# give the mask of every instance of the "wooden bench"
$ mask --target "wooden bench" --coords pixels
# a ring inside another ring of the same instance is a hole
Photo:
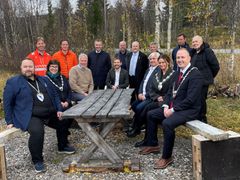
[[[5,148],[5,142],[6,144],[8,140],[14,137],[15,137],[20,134],[21,130],[13,127],[14,128],[3,130],[5,131],[0,132],[0,179],[3,180],[7,180],[7,169],[6,171],[7,167],[6,163]],[[5,121],[4,119],[1,121]]]
[[[198,120],[190,121],[184,125],[189,128],[199,135],[192,135],[192,145],[193,167],[193,176],[195,180],[212,179],[212,180],[227,179],[240,179],[240,170],[239,172],[240,166],[240,134],[230,131],[225,131],[204,123]]]

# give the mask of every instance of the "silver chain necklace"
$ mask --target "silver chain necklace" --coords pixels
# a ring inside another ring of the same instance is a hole
[[[43,93],[40,92],[40,90],[37,80],[35,80],[37,88],[35,88],[29,81],[28,84],[37,92],[37,96],[36,94],[38,101],[39,99],[42,103],[44,101],[44,97]]]
[[[47,77],[55,87],[57,87],[60,91],[64,91],[63,90],[64,83],[62,75],[60,75],[61,81],[61,86],[59,86],[53,81],[52,80],[48,75]]]
[[[174,82],[172,90],[172,97],[175,98],[178,91],[184,81],[189,74],[192,70],[197,69],[196,67],[192,67],[183,78],[178,87],[175,91],[174,88],[175,90],[175,82]]]
[[[158,89],[161,90],[163,86],[164,83],[171,77],[174,72],[174,69],[167,77],[160,82],[158,75],[158,73],[156,74],[155,75],[156,80],[158,84]]]

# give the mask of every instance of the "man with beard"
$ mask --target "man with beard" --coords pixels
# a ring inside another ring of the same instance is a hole
[[[115,55],[115,58],[120,59],[121,63],[122,63],[121,68],[123,69],[127,69],[126,64],[126,55],[129,53],[127,49],[127,45],[125,41],[120,41],[119,44],[119,53],[118,51]]]
[[[121,63],[120,59],[116,58],[114,61],[114,66],[108,73],[106,81],[107,88],[111,89],[115,89],[113,90],[120,88],[127,88],[129,84],[128,72],[124,69],[121,68],[122,63]]]
[[[64,153],[71,154],[75,152],[74,148],[70,146],[67,138],[68,134],[68,120],[61,120],[62,110],[61,103],[56,91],[53,90],[46,77],[36,76],[34,74],[34,62],[30,59],[24,59],[21,64],[21,75],[18,75],[9,79],[6,84],[3,95],[4,101],[4,105],[5,119],[7,124],[7,128],[15,127],[28,132],[30,135],[28,145],[34,165],[35,169],[37,173],[45,171],[43,156],[44,130],[44,124],[52,128],[56,129],[57,138],[58,142],[58,153]]]

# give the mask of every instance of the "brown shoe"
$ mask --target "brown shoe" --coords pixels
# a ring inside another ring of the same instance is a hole
[[[160,152],[160,147],[158,146],[148,146],[144,147],[141,151],[140,149],[139,154],[144,155],[150,154],[151,153],[155,153],[156,154]]]
[[[164,169],[173,162],[173,158],[171,157],[167,159],[160,158],[162,159],[160,159],[155,162],[154,169]]]

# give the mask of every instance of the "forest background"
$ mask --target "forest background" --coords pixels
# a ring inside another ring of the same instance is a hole
[[[35,49],[35,38],[42,35],[46,40],[47,44],[47,52],[52,54],[59,49],[59,42],[63,39],[68,39],[71,45],[71,49],[78,54],[82,51],[86,53],[93,49],[93,43],[94,39],[99,38],[103,40],[104,44],[104,49],[113,56],[114,52],[118,46],[119,41],[126,39],[129,49],[132,41],[136,40],[140,42],[142,50],[147,53],[149,43],[153,41],[158,43],[161,51],[171,54],[172,47],[176,46],[176,35],[183,32],[187,35],[189,44],[191,45],[191,38],[197,34],[201,35],[215,50],[221,65],[221,70],[216,81],[222,84],[237,83],[240,78],[238,62],[240,58],[239,51],[235,50],[240,47],[240,17],[240,0],[138,0],[116,0],[114,4],[108,0],[78,0],[73,6],[70,0],[0,0],[0,62],[1,70],[15,71],[19,69],[20,60]]]

